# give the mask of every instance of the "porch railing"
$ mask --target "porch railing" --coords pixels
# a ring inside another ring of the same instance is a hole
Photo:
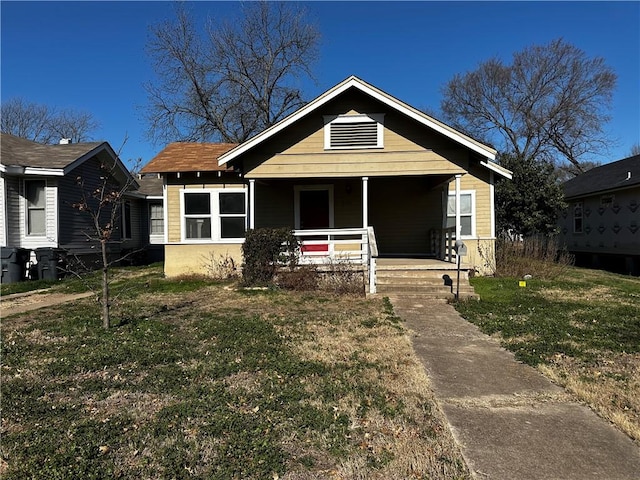
[[[431,250],[435,253],[436,257],[445,261],[452,263],[456,261],[455,243],[456,239],[456,227],[449,227],[447,228],[431,230]]]
[[[361,265],[368,274],[369,288],[369,293],[375,293],[375,259],[378,254],[374,231],[372,227],[366,228],[327,229],[309,230],[295,230],[294,234],[300,243],[300,255],[299,260],[300,264],[325,264],[334,262]]]

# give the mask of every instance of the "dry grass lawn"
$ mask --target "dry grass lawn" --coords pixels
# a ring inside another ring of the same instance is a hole
[[[265,291],[237,292],[225,284],[212,285],[197,281],[170,282],[142,276],[139,288],[132,290],[115,309],[116,326],[107,332],[101,330],[97,307],[89,300],[3,318],[2,331],[2,478],[100,478],[341,479],[469,479],[469,474],[431,392],[425,372],[414,355],[407,332],[383,300],[321,294]]]

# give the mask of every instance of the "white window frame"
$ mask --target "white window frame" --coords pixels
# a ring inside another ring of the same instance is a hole
[[[324,115],[324,150],[343,150],[384,148],[384,114],[348,114],[344,115]],[[331,146],[331,125],[338,123],[344,124],[349,123],[362,123],[365,122],[377,123],[377,140],[376,145],[350,146]]]
[[[467,195],[471,195],[471,213],[469,214],[460,213],[460,218],[465,217],[471,217],[471,235],[466,235],[462,234],[460,235],[461,239],[473,239],[477,238],[476,231],[476,190],[460,190],[460,197]],[[448,215],[448,207],[449,199],[453,197],[454,201],[456,196],[456,190],[452,191],[449,191],[446,198],[445,211],[445,227],[448,222],[448,218],[453,218],[455,224],[455,217],[456,219],[455,211],[453,215]]]
[[[36,178],[34,179],[23,179],[24,205],[24,225],[26,237],[33,238],[46,238],[47,234],[47,179]],[[38,182],[43,183],[43,189],[44,207],[31,208],[29,205],[28,192],[27,184]],[[30,233],[29,222],[30,214],[31,210],[42,210],[44,213],[43,226],[44,228],[42,232],[34,233]]]
[[[162,237],[164,234],[164,206],[162,201],[153,201],[148,204],[148,210],[149,226],[148,224],[149,231],[149,235],[155,237]],[[160,207],[161,211],[160,217],[153,217],[152,212],[152,207]],[[159,232],[153,232],[153,221],[155,220],[161,222]]]
[[[300,191],[328,191],[329,203],[329,228],[334,229],[334,184],[322,184],[320,185],[294,185],[294,223],[297,230],[301,229],[300,208]]]
[[[244,242],[245,237],[239,238],[221,238],[221,218],[228,217],[235,217],[244,216],[244,222],[245,234],[248,227],[247,223],[248,219],[248,190],[245,188],[205,188],[201,189],[180,189],[181,243],[193,243],[198,244],[209,243],[240,244]],[[219,195],[225,193],[244,193],[245,210],[243,214],[220,214],[220,200]],[[205,194],[209,194],[210,210],[210,214],[196,214],[187,216],[185,213],[185,194]],[[209,217],[211,224],[211,238],[187,238],[186,220],[188,217],[197,218]]]

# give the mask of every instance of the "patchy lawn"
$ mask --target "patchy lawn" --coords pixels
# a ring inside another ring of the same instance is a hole
[[[131,277],[119,305],[114,310],[115,328],[103,331],[97,306],[89,300],[5,318],[2,324],[2,435],[0,472],[3,478],[89,478],[350,479],[469,479],[468,471],[433,399],[424,370],[415,357],[407,334],[386,301],[326,295],[269,291],[234,291],[229,284],[208,284],[197,279],[168,282],[148,273]]]
[[[457,306],[460,313],[487,333],[499,336],[505,347],[514,352],[518,359],[536,367],[555,382],[561,385],[636,440],[640,440],[640,279],[592,270],[569,268],[557,280],[528,280],[526,288],[518,287],[518,279],[496,278],[476,278],[471,281],[482,300],[478,302],[465,302]]]

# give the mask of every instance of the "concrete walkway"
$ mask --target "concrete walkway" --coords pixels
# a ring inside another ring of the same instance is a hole
[[[0,318],[5,318],[11,315],[22,313],[46,307],[77,300],[94,295],[92,292],[87,292],[71,294],[59,293],[48,293],[47,289],[3,296],[0,299]]]
[[[419,304],[421,299],[398,296],[390,297],[396,313],[414,333],[413,342],[415,350],[425,367],[437,397],[474,478],[478,479],[533,480],[553,479],[558,480],[640,480],[640,448],[627,436],[584,406],[571,400],[563,389],[553,384],[534,369],[516,361],[511,353],[500,347],[498,341],[481,333],[478,328],[461,318],[452,306],[442,303]]]

